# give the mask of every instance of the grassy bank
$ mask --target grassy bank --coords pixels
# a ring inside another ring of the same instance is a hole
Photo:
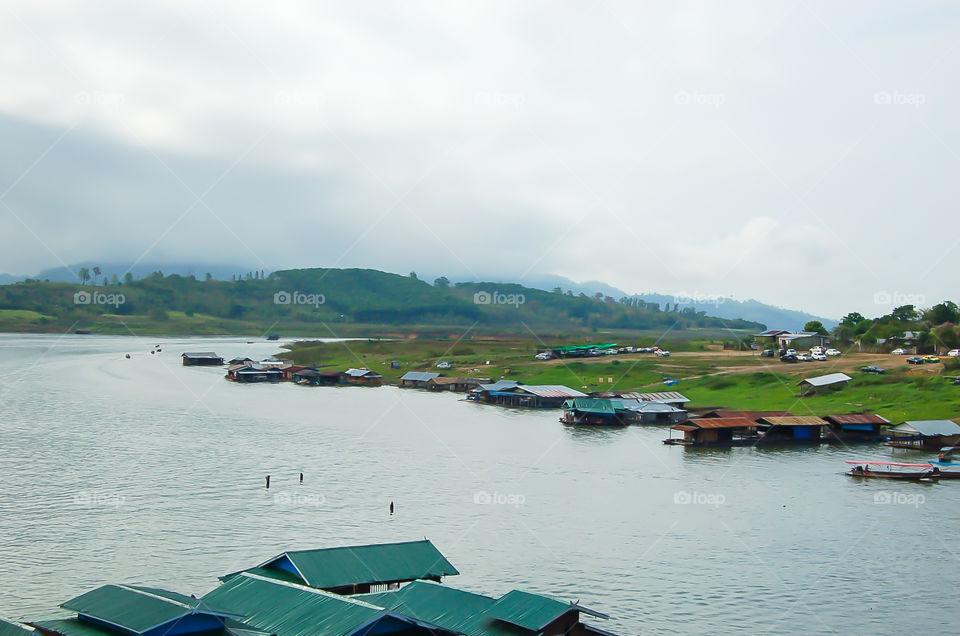
[[[960,417],[960,387],[952,387],[941,364],[907,367],[903,358],[886,354],[848,354],[824,363],[784,364],[752,353],[717,350],[709,341],[690,340],[669,358],[658,358],[650,354],[633,354],[582,359],[538,361],[532,359],[541,343],[534,339],[478,339],[463,341],[419,339],[369,340],[339,343],[299,342],[282,356],[297,363],[331,369],[365,366],[382,374],[388,382],[395,382],[406,371],[436,371],[436,361],[445,360],[454,366],[443,375],[515,379],[529,384],[563,384],[586,392],[608,390],[672,391],[662,383],[665,375],[680,381],[676,389],[691,399],[691,407],[718,407],[743,410],[786,410],[800,415],[859,412],[875,412],[893,421]],[[844,388],[821,395],[799,397],[798,382],[803,378],[837,371],[844,371],[854,378]],[[883,377],[861,373],[858,367],[874,363],[889,369]],[[391,361],[398,361],[400,369],[391,368]]]

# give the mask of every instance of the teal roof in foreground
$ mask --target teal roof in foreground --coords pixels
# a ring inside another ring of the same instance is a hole
[[[31,627],[12,620],[0,618],[0,636],[28,636],[36,634],[35,629]]]
[[[331,589],[355,585],[411,581],[419,579],[433,579],[460,574],[428,539],[419,541],[329,548],[286,552],[258,566],[262,568],[275,569],[278,562],[288,559],[305,584],[320,589]]]
[[[490,616],[531,631],[538,632],[554,621],[570,611],[582,612],[602,618],[608,618],[607,616],[582,607],[573,603],[564,602],[548,597],[518,590],[513,590],[502,597],[493,604],[486,613]]]

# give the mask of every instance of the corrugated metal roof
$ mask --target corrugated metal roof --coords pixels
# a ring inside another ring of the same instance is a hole
[[[33,627],[11,620],[0,618],[0,636],[31,636],[35,631]]]
[[[842,382],[850,381],[853,378],[843,373],[832,373],[826,375],[809,378],[800,381],[800,384],[809,384],[813,386],[825,386]]]
[[[354,597],[342,596],[305,586],[261,577],[248,573],[240,573],[206,595],[202,599],[243,615],[245,625],[281,636],[350,636],[367,633],[367,629],[379,634],[374,626],[381,622],[395,625],[394,631],[404,624],[422,624],[422,622],[387,611],[378,606],[358,600]]]
[[[191,358],[191,359],[198,358],[212,358],[219,359],[222,357],[214,352],[188,352],[182,354],[182,357]]]
[[[59,619],[36,621],[32,622],[38,628],[66,636],[116,636],[117,632],[111,630],[106,628],[83,622],[75,618]],[[38,633],[34,632],[34,636]]]
[[[400,380],[420,382],[425,382],[433,378],[439,377],[441,374],[433,372],[428,372],[410,371],[401,376]]]
[[[955,435],[960,434],[960,425],[950,420],[926,420],[922,421],[906,421],[890,429],[890,432],[895,432],[917,434],[925,436],[950,435]]]
[[[614,415],[617,409],[622,407],[620,400],[612,400],[586,397],[588,398],[575,398],[565,401],[563,407],[568,410],[572,410],[589,413],[593,413],[609,415]]]
[[[539,632],[552,622],[569,612],[584,612],[602,618],[607,618],[607,616],[582,607],[573,603],[563,602],[552,598],[519,590],[513,590],[499,599],[486,611],[487,615],[531,631]]]
[[[770,416],[789,416],[793,414],[787,411],[736,411],[732,410],[718,409],[706,413],[696,421],[703,419],[726,418],[744,418],[754,420]]]
[[[345,371],[344,374],[353,377],[375,376],[380,377],[377,373],[368,369],[360,369],[352,368]]]
[[[880,424],[882,425],[889,424],[889,420],[881,416],[874,414],[842,414],[840,415],[830,415],[824,416],[824,419],[836,424]]]
[[[355,597],[403,614],[427,621],[453,631],[471,636],[516,636],[516,629],[498,622],[484,613],[495,602],[493,598],[429,582],[416,581],[396,591],[364,595]]]
[[[303,582],[312,587],[327,589],[356,584],[381,583],[439,577],[460,574],[429,540],[408,542],[340,547],[299,551],[289,551],[258,566],[265,567],[286,556],[303,578]]]
[[[757,427],[757,422],[751,419],[740,417],[725,417],[723,418],[699,418],[687,420],[677,426],[694,426],[701,429],[715,429],[732,428]],[[681,431],[687,429],[677,429]]]
[[[198,599],[155,588],[147,588],[125,585],[104,585],[65,602],[59,607],[91,617],[135,634],[140,634],[190,615],[205,615],[221,618],[237,618],[226,612],[205,606],[201,607]]]
[[[630,392],[625,392],[618,395],[623,398],[639,400],[645,402],[677,403],[681,402],[685,403],[691,401],[685,396],[678,392],[652,392],[648,393]]]
[[[828,423],[824,420],[815,416],[782,416],[778,417],[763,417],[759,421],[775,426],[822,426]]]
[[[523,385],[516,387],[518,392],[527,392],[542,398],[560,398],[589,397],[584,393],[562,385]]]
[[[521,383],[513,380],[500,380],[496,382],[488,384],[481,384],[479,388],[484,391],[502,391],[515,388],[521,385]]]
[[[620,401],[624,409],[636,412],[653,413],[684,413],[687,412],[670,404],[665,402],[648,402],[637,400],[624,399]]]

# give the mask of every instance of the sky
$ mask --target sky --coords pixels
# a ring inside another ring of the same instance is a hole
[[[957,215],[960,159],[960,4],[953,2],[403,2],[36,2],[7,0],[0,9],[0,272],[25,274],[82,261],[238,263],[265,271],[297,267],[358,267],[513,280],[544,273],[605,282],[630,292],[749,298],[836,318],[850,311],[879,316],[899,304],[960,300],[955,283],[960,231]]]

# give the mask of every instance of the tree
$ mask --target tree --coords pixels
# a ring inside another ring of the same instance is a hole
[[[865,319],[863,315],[858,312],[852,312],[845,315],[839,324],[849,327],[854,327]]]
[[[129,285],[133,282],[134,278],[132,273],[128,271],[124,275],[123,280],[125,285]]]
[[[813,320],[808,322],[804,326],[803,331],[825,335],[828,333],[821,321],[817,320]]]
[[[951,301],[945,301],[934,306],[924,314],[924,319],[929,321],[934,325],[940,325],[946,323],[955,323],[960,322],[960,309],[957,304]]]
[[[416,280],[418,280],[418,277],[415,271],[411,271],[409,274],[409,278]]]
[[[448,288],[450,283],[448,279],[444,275],[434,280],[434,286],[441,288]]]
[[[208,273],[205,273],[205,280],[207,281],[211,281],[213,278],[212,274],[210,272],[206,272]]]
[[[110,283],[113,287],[119,285],[119,280],[116,273],[112,273]]]
[[[895,308],[890,314],[893,319],[902,322],[910,322],[916,320],[917,314],[914,305],[906,305]]]
[[[100,267],[98,266],[94,266],[93,268],[94,282],[95,286],[97,283],[97,278],[101,276],[102,272]]]
[[[79,269],[78,274],[77,274],[82,284],[86,284],[90,279],[90,270],[85,267]]]

